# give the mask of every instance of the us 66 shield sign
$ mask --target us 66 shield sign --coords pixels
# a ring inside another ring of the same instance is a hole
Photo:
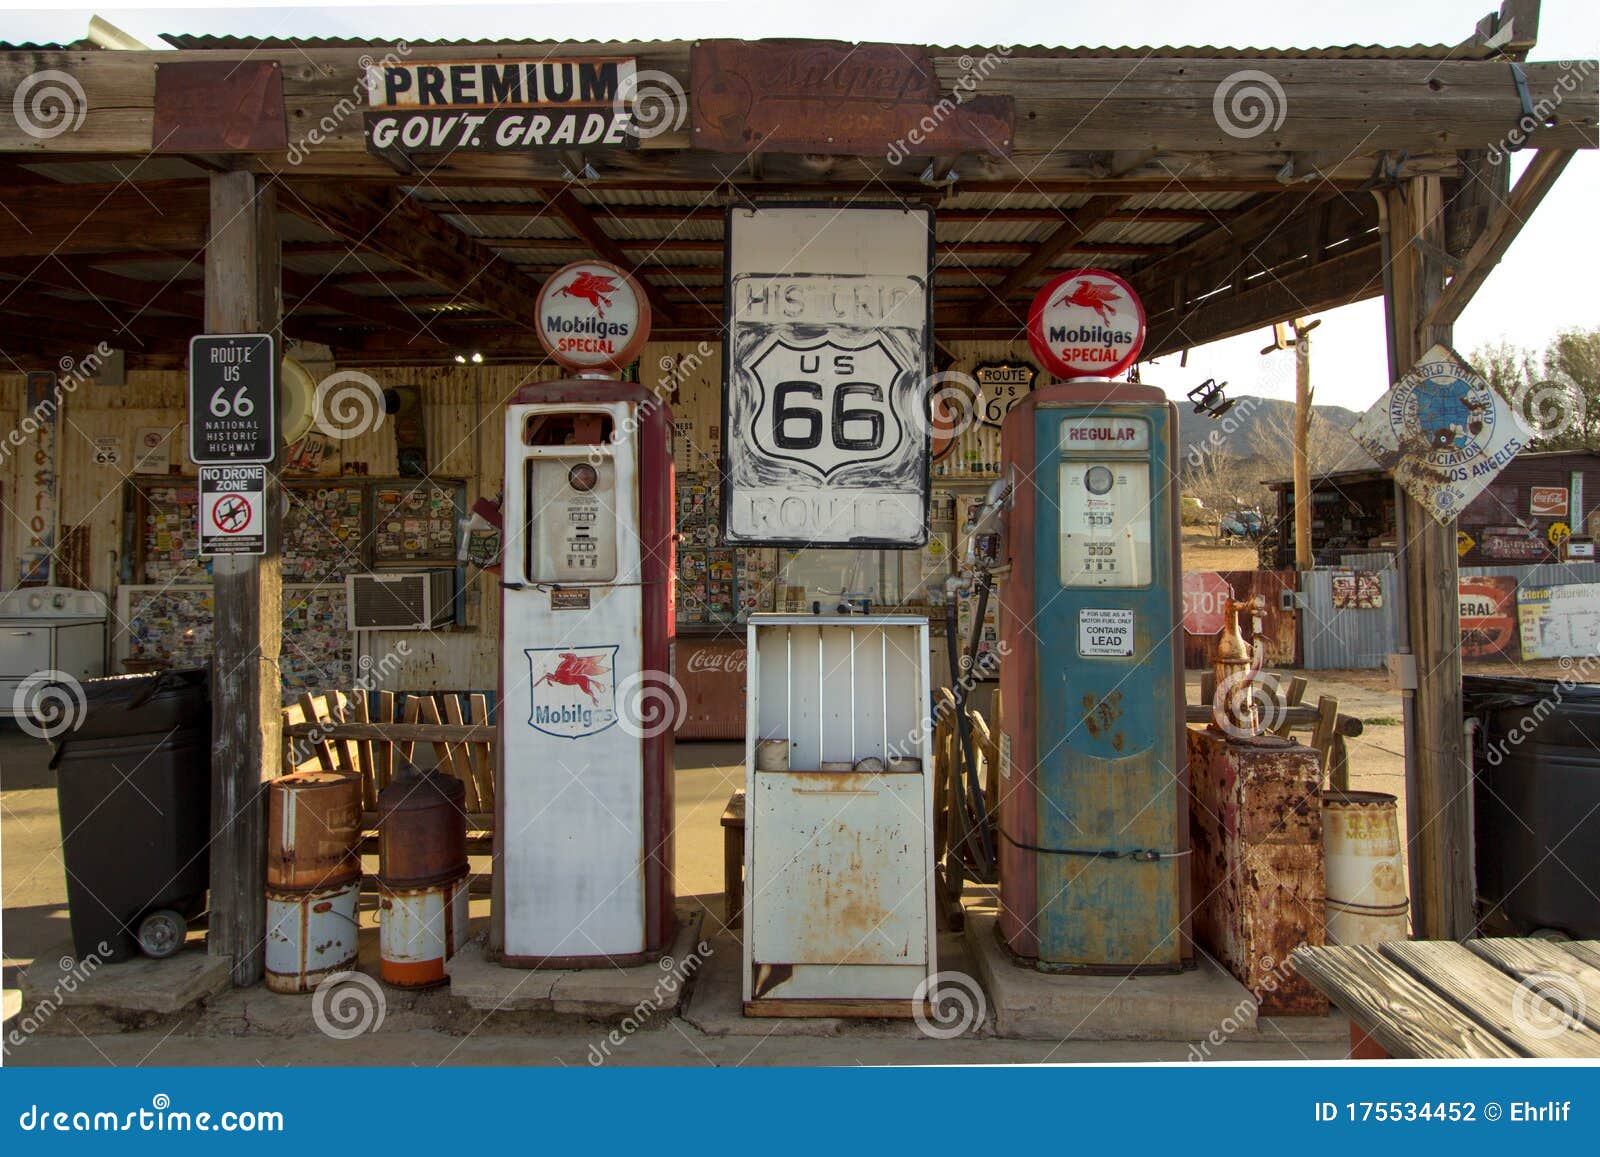
[[[276,448],[277,379],[278,365],[275,342],[271,334],[241,334],[233,335],[200,335],[191,339],[189,373],[190,457],[197,465],[272,462]]]
[[[930,222],[926,210],[777,206],[730,211],[728,263],[729,334],[724,365],[724,536],[729,543],[805,546],[917,546],[926,541],[927,500]]]

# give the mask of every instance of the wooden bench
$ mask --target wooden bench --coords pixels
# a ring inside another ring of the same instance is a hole
[[[1441,1059],[1572,1058],[1600,1059],[1600,941],[1562,942],[1528,939],[1481,939],[1464,942],[1394,941],[1375,946],[1298,948],[1291,957],[1297,971],[1351,1018],[1352,1056]]]
[[[480,693],[463,696],[452,693],[400,693],[401,707],[394,692],[375,692],[371,709],[367,694],[338,692],[308,694],[283,709],[285,771],[322,770],[359,774],[362,782],[362,854],[377,854],[377,794],[389,784],[402,759],[412,760],[417,742],[431,744],[438,768],[463,782],[468,825],[467,846],[469,853],[491,855],[494,823],[494,727],[489,721],[486,696]]]

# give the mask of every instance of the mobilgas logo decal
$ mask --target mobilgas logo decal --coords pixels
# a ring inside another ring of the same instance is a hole
[[[558,738],[575,739],[603,732],[616,724],[614,667],[619,644],[592,646],[572,646],[524,649],[530,664],[530,723],[535,729]]]
[[[542,343],[553,357],[574,369],[616,368],[635,353],[648,324],[648,306],[640,299],[638,286],[621,271],[603,262],[575,262],[552,274],[541,291],[537,303],[537,328]]]
[[[1142,305],[1127,282],[1102,270],[1071,270],[1052,279],[1036,296],[1028,320],[1029,343],[1036,356],[1058,377],[1110,376],[1130,366],[1144,343],[1145,323]]]

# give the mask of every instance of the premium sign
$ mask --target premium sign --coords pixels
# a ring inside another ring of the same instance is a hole
[[[1064,379],[1089,376],[1111,377],[1133,365],[1145,340],[1146,324],[1142,304],[1128,283],[1112,274],[1097,270],[1081,269],[1058,274],[1037,293],[1030,308],[1027,325],[1030,346],[1034,354],[1054,376]]]
[[[551,60],[373,63],[365,72],[370,110],[364,114],[366,144],[369,152],[410,154],[517,151],[595,147],[632,148],[638,144],[629,103],[637,79],[634,58],[549,59]]]
[[[551,357],[562,365],[581,372],[618,371],[637,357],[650,332],[650,306],[638,283],[619,267],[603,261],[581,261],[565,266],[543,282],[536,304],[537,334]]]
[[[1352,435],[1382,467],[1393,471],[1397,482],[1440,523],[1449,523],[1465,508],[1528,443],[1530,437],[1513,408],[1453,350],[1437,344],[1352,427]],[[1490,543],[1486,537],[1482,550],[1490,555]]]
[[[925,392],[930,353],[929,294],[931,215],[925,210],[796,206],[730,210],[728,226],[728,342],[724,368],[723,527],[727,542],[803,546],[922,545],[927,535],[928,429]]]

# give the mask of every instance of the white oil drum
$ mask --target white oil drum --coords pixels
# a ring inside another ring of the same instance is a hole
[[[380,975],[384,982],[399,987],[430,987],[447,982],[446,961],[465,939],[469,874],[463,873],[455,879],[419,887],[393,888],[379,880]]]
[[[265,983],[270,990],[282,993],[304,993],[313,991],[328,976],[354,967],[357,957],[359,878],[329,887],[307,890],[270,888],[266,889],[267,919],[265,950]]]
[[[1323,842],[1326,878],[1325,934],[1329,944],[1352,946],[1407,939],[1409,932],[1409,911],[1399,835],[1396,797],[1384,793],[1330,790],[1323,793]]]

